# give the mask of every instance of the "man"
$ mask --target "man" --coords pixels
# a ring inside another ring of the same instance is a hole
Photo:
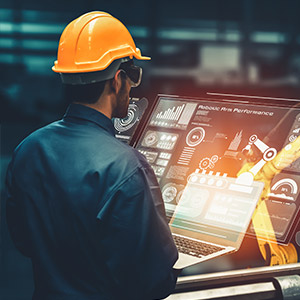
[[[139,84],[141,77],[141,68],[135,66],[132,59],[146,59],[135,46],[131,36],[123,24],[109,14],[101,12],[91,12],[80,17],[69,24],[61,36],[58,54],[53,70],[60,73],[68,96],[72,101],[63,119],[38,130],[25,139],[16,149],[8,169],[6,178],[7,196],[7,221],[14,243],[21,252],[32,259],[35,287],[33,299],[62,299],[66,300],[113,299],[155,299],[165,297],[173,291],[176,281],[176,274],[172,267],[177,259],[178,255],[165,218],[163,201],[155,175],[143,156],[115,138],[111,117],[126,117],[129,101],[130,88]]]

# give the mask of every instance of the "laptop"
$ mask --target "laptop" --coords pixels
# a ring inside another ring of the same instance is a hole
[[[179,258],[174,267],[180,269],[214,258],[237,251],[239,249],[264,186],[264,182],[254,181],[249,185],[237,183],[237,179],[225,176],[215,175],[208,173],[204,170],[200,173],[199,169],[188,177],[188,182],[178,203],[172,218],[169,224],[175,242],[179,252]]]
[[[290,109],[296,104],[293,100],[285,102],[279,99],[272,101],[268,98],[242,97],[211,94],[196,98],[165,95],[159,95],[152,106],[145,122],[132,145],[145,156],[152,167],[160,185],[164,202],[166,213],[172,233],[180,254],[174,268],[181,268],[239,250],[245,234],[249,234],[251,218],[264,186],[262,182],[251,181],[245,183],[237,179],[239,170],[244,166],[246,160],[244,150],[257,148],[253,155],[257,155],[260,164],[257,170],[262,167],[265,162],[262,158],[263,152],[269,149],[281,150],[290,140],[289,134],[300,113],[300,108]],[[211,244],[216,250],[196,251],[193,242]],[[295,212],[288,222],[292,222],[299,209],[298,201],[294,202]],[[274,220],[276,220],[281,210],[277,210]],[[278,132],[272,132],[280,125]],[[255,146],[253,140],[258,140]],[[290,117],[285,118],[288,112]],[[294,180],[299,178],[294,175]],[[290,176],[289,172],[284,176]]]

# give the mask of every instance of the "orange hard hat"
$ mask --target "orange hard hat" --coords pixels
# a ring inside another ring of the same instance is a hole
[[[141,51],[136,47],[132,37],[126,27],[117,19],[107,13],[98,11],[94,11],[83,15],[68,24],[61,36],[59,44],[57,59],[52,68],[53,72],[70,74],[79,73],[95,72],[104,70],[110,66],[112,62],[125,58],[132,59],[133,57],[139,60],[149,60],[150,57],[141,56]]]

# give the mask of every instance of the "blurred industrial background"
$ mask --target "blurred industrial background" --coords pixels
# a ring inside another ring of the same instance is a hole
[[[3,186],[6,168],[14,149],[21,140],[35,129],[61,117],[66,109],[59,76],[51,70],[56,54],[59,38],[64,28],[71,20],[88,11],[101,10],[109,12],[120,20],[127,26],[143,54],[152,57],[152,61],[139,63],[144,69],[144,78],[141,86],[132,91],[132,96],[140,97],[145,96],[151,102],[158,93],[176,94],[188,96],[196,96],[206,91],[290,98],[300,98],[300,1],[294,0],[149,0],[73,1],[0,0],[0,71],[1,127],[1,189],[0,292],[0,299],[31,299],[33,287],[30,261],[17,253],[9,237],[5,223],[5,205],[3,197]]]

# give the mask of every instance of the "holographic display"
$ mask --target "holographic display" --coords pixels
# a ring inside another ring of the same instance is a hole
[[[200,173],[194,173],[189,176],[187,186],[180,195],[180,199],[176,199],[177,204],[174,215],[172,219],[172,225],[181,228],[188,228],[196,232],[208,235],[216,236],[233,242],[237,241],[241,233],[244,234],[248,227],[252,215],[264,185],[262,182],[255,182],[249,186],[239,189],[240,185],[237,185],[235,178],[223,176],[217,176],[204,172]],[[169,203],[164,203],[169,209],[171,206],[171,199],[175,198],[175,190],[170,193]]]
[[[233,99],[224,101],[206,98],[193,99],[168,96],[160,96],[152,110],[149,120],[139,138],[135,146],[140,152],[144,154],[154,170],[160,185],[168,217],[172,217],[187,184],[189,176],[197,171],[215,179],[216,183],[218,179],[227,177],[236,178],[238,173],[245,164],[251,162],[259,169],[266,161],[270,161],[285,146],[300,135],[300,110],[299,105],[296,107],[277,105],[273,103],[255,101],[242,101]],[[293,221],[299,213],[300,201],[299,193],[300,189],[300,158],[274,177],[267,201],[272,211],[273,224],[277,240],[285,242]],[[213,201],[217,203],[223,195],[216,195]],[[201,206],[204,200],[199,198],[196,202]],[[242,193],[250,187],[244,187],[241,191]],[[286,226],[280,227],[283,223]]]

